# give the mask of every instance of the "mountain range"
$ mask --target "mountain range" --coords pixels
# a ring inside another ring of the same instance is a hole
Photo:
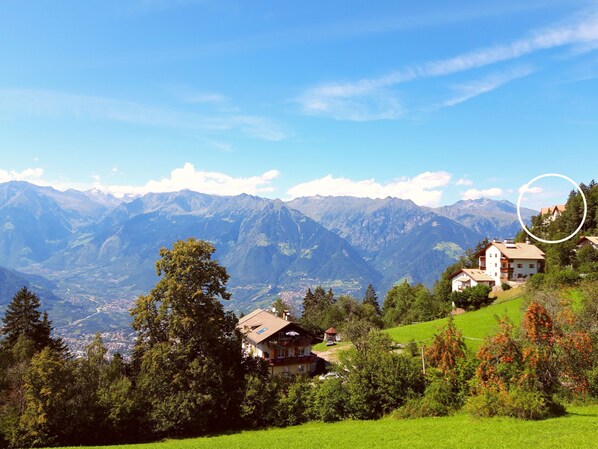
[[[4,287],[0,289],[0,307],[8,301],[7,297],[25,282],[39,287],[44,307],[49,307],[56,324],[65,335],[104,331],[125,332],[129,320],[128,309],[136,296],[147,293],[158,280],[154,267],[160,247],[171,247],[175,240],[193,237],[210,241],[216,248],[215,256],[230,274],[229,289],[234,295],[229,307],[237,311],[246,311],[267,303],[277,296],[298,302],[307,288],[322,284],[338,292],[360,296],[370,282],[382,293],[395,283],[405,279],[431,286],[446,266],[453,263],[463,252],[485,238],[512,238],[519,228],[515,204],[487,199],[463,201],[438,208],[421,207],[411,201],[396,198],[374,199],[347,197],[307,197],[285,202],[248,195],[226,196],[208,195],[185,190],[171,193],[152,193],[136,198],[119,199],[98,191],[60,191],[23,182],[0,183],[0,265],[7,269],[0,272]],[[525,209],[521,213],[527,220],[537,212]]]

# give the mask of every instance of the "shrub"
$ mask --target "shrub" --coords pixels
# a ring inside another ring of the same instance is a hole
[[[452,292],[449,298],[458,307],[470,310],[476,310],[483,306],[490,304],[492,300],[489,296],[491,289],[488,285],[479,284],[473,287],[469,287],[460,292]]]
[[[598,365],[595,365],[592,370],[587,373],[589,394],[594,398],[598,399]]]
[[[277,408],[277,416],[274,424],[283,427],[296,425],[304,423],[311,419],[310,413],[313,409],[313,389],[308,381],[303,376],[297,376],[288,387],[287,392],[283,391],[279,392],[279,396]]]
[[[510,284],[506,283],[508,282],[503,282],[501,285],[502,290],[505,291],[510,290],[511,288]]]
[[[440,377],[436,377],[428,386],[423,397],[415,398],[409,398],[402,407],[396,410],[392,416],[398,418],[408,418],[431,417],[447,416],[453,411],[459,408],[460,402],[455,393],[450,383],[447,379]]]
[[[347,390],[344,386],[341,378],[331,378],[317,383],[315,388],[311,416],[324,422],[334,422],[344,419],[348,414],[347,406],[349,399]]]
[[[557,416],[565,413],[564,407],[552,400],[548,400],[538,391],[519,386],[512,386],[508,391],[503,388],[493,387],[482,388],[478,395],[470,397],[466,405],[466,409],[473,415],[479,417],[507,416],[521,419],[534,420],[544,419],[553,416]]]
[[[537,291],[543,288],[546,276],[544,273],[538,273],[533,275],[532,275],[526,285],[529,290],[532,291]]]
[[[408,397],[424,393],[424,381],[419,360],[407,355],[400,355],[392,352],[392,342],[386,334],[373,331],[364,340],[357,343],[355,350],[345,351],[340,355],[342,367],[347,369],[346,387],[349,395],[349,411],[348,416],[354,419],[377,419],[401,406]]]
[[[409,354],[413,357],[419,356],[420,355],[420,351],[416,341],[415,342],[412,338],[408,343],[406,348]]]

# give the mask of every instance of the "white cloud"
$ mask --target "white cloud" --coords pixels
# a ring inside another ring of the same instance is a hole
[[[598,13],[594,12],[585,14],[570,24],[537,30],[525,37],[506,44],[487,47],[448,58],[417,65],[412,65],[376,78],[364,78],[356,81],[327,83],[307,89],[297,100],[304,112],[311,115],[325,115],[332,118],[350,120],[355,120],[350,111],[356,109],[358,118],[373,120],[381,118],[399,118],[396,109],[380,103],[379,98],[389,97],[394,99],[394,93],[389,92],[390,88],[416,79],[445,76],[519,58],[539,51],[565,46],[588,47],[598,43]],[[453,99],[452,104],[457,104],[481,93],[487,92],[511,80],[524,75],[494,79],[493,83],[488,81],[469,88],[469,92]]]
[[[186,189],[207,194],[222,195],[236,195],[244,193],[257,195],[274,191],[272,181],[280,175],[278,170],[269,170],[260,175],[245,177],[235,177],[222,173],[197,170],[192,163],[185,163],[183,167],[172,170],[169,176],[158,180],[151,180],[142,185],[125,185],[103,184],[100,176],[96,174],[91,176],[91,182],[87,184],[79,182],[73,182],[65,179],[53,180],[43,179],[44,170],[40,168],[30,168],[20,172],[0,170],[0,183],[11,181],[26,181],[36,185],[52,187],[58,190],[63,191],[70,189],[76,189],[82,191],[94,188],[121,198],[127,196],[143,195],[147,193],[175,192]]]
[[[20,172],[12,170],[8,170],[10,171],[0,169],[0,183],[12,181],[21,181],[34,182],[40,180],[44,173],[44,170],[41,168],[27,168]]]
[[[103,185],[98,177],[94,179],[93,188],[121,197],[128,195],[143,195],[147,193],[174,192],[186,189],[207,194],[224,195],[237,195],[242,193],[253,194],[260,194],[274,191],[271,182],[280,175],[277,170],[269,170],[258,176],[236,178],[223,173],[215,172],[199,171],[190,163],[185,163],[183,167],[172,170],[169,177],[158,180],[151,180],[142,186],[124,185]]]
[[[526,68],[520,68],[503,73],[493,74],[482,79],[455,86],[454,89],[458,94],[442,102],[441,107],[449,107],[459,104],[483,94],[490,92],[498,88],[504,84],[513,80],[527,76],[533,72],[533,69],[528,67]]]
[[[331,175],[318,179],[295,185],[286,192],[292,198],[317,195],[365,197],[372,198],[396,197],[404,199],[410,199],[419,205],[432,206],[439,205],[443,191],[439,188],[447,186],[451,179],[451,174],[444,171],[424,172],[412,178],[400,178],[385,184],[381,184],[373,179],[355,181],[347,178],[336,178]]]
[[[460,178],[454,183],[458,186],[468,186],[473,185],[473,181],[469,179],[465,178]]]
[[[287,138],[286,134],[279,125],[263,117],[239,114],[221,113],[210,115],[203,115],[172,109],[160,108],[112,98],[80,95],[56,91],[28,89],[0,89],[0,109],[13,114],[39,115],[46,117],[66,117],[73,120],[85,119],[115,121],[137,125],[222,132],[236,130],[255,138],[272,141],[278,141]]]
[[[522,186],[518,189],[519,193],[527,193],[536,194],[544,192],[543,188],[539,187],[529,187],[529,184],[527,184]]]
[[[501,196],[505,193],[502,189],[494,187],[496,188],[481,189],[483,190],[475,189],[470,189],[461,194],[463,200],[468,200],[477,199],[485,197],[497,197]]]

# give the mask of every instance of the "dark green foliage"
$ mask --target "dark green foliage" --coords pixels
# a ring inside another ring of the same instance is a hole
[[[598,272],[598,249],[596,249],[591,245],[584,245],[576,252],[576,256],[573,261],[573,266],[578,272],[583,273],[587,273]]]
[[[402,284],[396,285],[387,293],[382,310],[383,314],[383,320],[386,327],[393,327],[402,324],[410,324],[414,322],[428,321],[445,316],[450,311],[450,303],[429,292],[426,287],[420,284],[412,286],[405,281]]]
[[[356,419],[376,419],[392,411],[403,404],[406,399],[412,395],[424,393],[424,381],[419,361],[409,356],[396,354],[392,350],[392,342],[387,335],[373,331],[357,346],[355,351],[348,351],[342,354],[341,367],[346,370],[345,383],[349,397],[349,417]]]
[[[334,320],[334,316],[331,320],[330,314],[333,313],[331,307],[335,302],[334,294],[330,288],[327,293],[321,286],[317,286],[312,294],[309,288],[303,302],[303,308],[301,320],[301,326],[317,335],[322,334],[331,324]]]
[[[483,306],[490,304],[493,300],[489,295],[491,291],[490,287],[484,284],[479,284],[473,287],[468,287],[461,291],[456,291],[451,294],[450,299],[454,302],[457,307],[469,310],[476,310]]]
[[[569,287],[577,285],[581,280],[580,276],[575,270],[568,268],[563,269],[553,270],[547,273],[539,273],[532,276],[530,280],[525,286],[532,292],[540,290],[552,290],[564,287]]]
[[[409,418],[432,417],[446,416],[456,409],[454,395],[452,387],[448,381],[441,377],[437,377],[427,386],[423,396],[416,398],[409,398],[404,405],[392,415],[398,418]]]
[[[282,387],[283,380],[276,376],[270,377],[267,372],[263,374],[255,373],[248,374],[245,379],[244,397],[240,407],[240,417],[247,428],[256,428],[265,427],[276,424],[279,417],[277,409],[279,396],[278,395]]]
[[[520,386],[513,386],[506,392],[497,390],[487,389],[482,393],[478,395],[470,397],[467,406],[467,410],[473,415],[479,417],[506,416],[523,419],[535,420],[544,419],[553,416],[558,416],[564,414],[564,408],[557,403],[548,404],[544,396],[539,391]]]
[[[24,287],[17,292],[7,307],[5,314],[2,321],[3,325],[0,334],[2,338],[1,343],[8,348],[13,347],[19,338],[23,337],[33,342],[36,350],[39,351],[48,346],[57,350],[64,350],[65,348],[60,338],[51,337],[52,328],[51,323],[46,312],[42,314],[39,310],[40,306],[40,302],[39,297]]]
[[[157,435],[194,435],[221,428],[227,415],[238,416],[238,408],[242,398],[243,373],[240,336],[235,328],[236,318],[232,313],[224,311],[221,299],[230,299],[225,287],[228,277],[225,268],[210,258],[215,248],[207,242],[190,239],[176,242],[172,250],[163,248],[160,252],[161,258],[156,264],[158,274],[163,276],[149,295],[139,297],[132,311],[134,329],[139,333],[135,354],[139,368],[138,389],[143,399],[150,425]]]
[[[314,391],[307,378],[298,375],[287,387],[279,391],[279,398],[277,406],[277,412],[276,425],[281,426],[298,425],[306,422],[312,418],[311,413],[313,409],[313,395]]]
[[[506,282],[502,282],[504,283],[501,283],[501,289],[504,291],[510,290],[511,289],[511,285]]]
[[[348,391],[344,384],[342,379],[338,378],[330,378],[316,383],[313,397],[312,414],[313,418],[325,422],[333,422],[341,420],[347,417],[348,413],[348,404],[350,399]]]
[[[366,290],[363,302],[364,305],[369,305],[373,307],[376,313],[376,314],[380,315],[381,313],[380,304],[379,304],[377,295],[372,284],[369,284]]]
[[[318,336],[323,335],[323,332],[330,327],[334,327],[345,335],[351,334],[352,336],[357,330],[356,325],[360,329],[365,326],[368,330],[372,328],[382,328],[382,321],[380,315],[370,303],[363,303],[348,295],[342,295],[336,298],[331,290],[325,291],[320,285],[312,292],[309,288],[304,300],[304,306],[301,320],[301,324],[305,329],[310,330],[313,334]]]
[[[587,249],[577,251],[576,245],[581,235],[598,235],[598,185],[593,181],[588,185],[581,183],[580,187],[583,191],[587,200],[587,217],[579,233],[568,240],[557,244],[548,244],[537,241],[533,242],[546,253],[546,272],[550,274],[554,271],[559,271],[572,266],[581,272],[594,272],[598,267],[595,253]],[[532,217],[531,232],[538,237],[552,241],[564,238],[574,233],[582,221],[583,215],[583,199],[577,190],[570,192],[565,211],[553,221],[546,220],[545,217],[539,216]],[[523,230],[517,234],[516,241],[523,242],[529,237]]]

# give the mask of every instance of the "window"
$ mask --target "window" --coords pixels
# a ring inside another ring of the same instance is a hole
[[[529,268],[535,268],[535,264],[529,264]]]
[[[495,263],[495,267],[498,267],[498,265],[499,264]]]
[[[285,349],[279,349],[277,354],[277,358],[283,358],[287,357],[287,350]]]
[[[300,347],[296,349],[296,356],[300,357],[305,355],[305,349],[304,347]]]
[[[517,264],[517,268],[523,268],[523,264]]]
[[[305,365],[298,365],[298,371],[300,372],[304,372],[305,370]]]

